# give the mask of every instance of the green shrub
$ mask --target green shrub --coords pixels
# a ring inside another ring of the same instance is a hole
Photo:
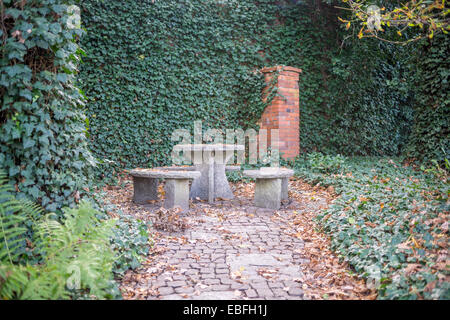
[[[334,155],[324,155],[320,153],[315,152],[307,155],[308,162],[310,167],[313,172],[326,173],[338,173],[341,168],[346,158],[340,155],[332,156]]]

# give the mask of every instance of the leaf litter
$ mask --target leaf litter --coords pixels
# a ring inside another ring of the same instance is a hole
[[[302,274],[291,280],[302,284],[305,299],[373,299],[377,297],[376,291],[367,287],[365,281],[360,277],[354,274],[348,264],[340,261],[330,248],[330,239],[321,230],[314,219],[317,214],[326,208],[336,197],[333,187],[326,188],[318,186],[312,186],[295,177],[290,182],[289,194],[291,201],[281,210],[275,212],[271,217],[272,221],[277,221],[286,234],[303,240],[305,244],[304,248],[292,250],[302,257],[304,262],[301,266]],[[145,221],[151,221],[150,231],[156,243],[163,241],[175,242],[181,245],[193,242],[182,234],[189,228],[196,228],[192,221],[199,223],[205,223],[205,217],[214,217],[222,221],[238,216],[255,217],[254,213],[246,212],[243,207],[237,209],[226,205],[227,201],[221,204],[211,206],[203,202],[191,203],[191,210],[185,217],[181,217],[178,208],[168,210],[161,207],[164,196],[162,184],[159,188],[160,201],[155,201],[149,205],[157,208],[151,211],[145,206],[137,205],[132,202],[133,189],[132,180],[124,175],[116,186],[108,186],[103,189],[106,199],[124,213]],[[120,288],[124,299],[145,299],[159,297],[158,288],[154,286],[148,287],[149,279],[168,273],[167,279],[171,279],[170,274],[179,269],[177,265],[172,265],[162,260],[166,251],[163,247],[155,246],[138,269],[127,271],[121,282]],[[240,204],[245,203],[251,203],[254,193],[254,183],[236,182],[231,185]],[[216,231],[223,234],[222,241],[236,240],[245,241],[241,235],[232,233],[224,228],[217,227]],[[257,272],[267,279],[276,277],[277,269],[261,269]],[[201,282],[191,281],[193,287],[203,289],[209,287]],[[230,276],[238,279],[242,278],[241,270],[236,270]],[[242,292],[235,290],[235,297],[241,297]],[[187,219],[191,216],[199,217],[198,221]],[[266,248],[259,246],[259,252],[265,252]],[[191,252],[190,256],[199,259],[198,255]],[[209,240],[195,240],[207,243]],[[112,210],[109,215],[115,215]],[[192,294],[198,295],[198,290]],[[289,287],[283,289],[288,291]]]

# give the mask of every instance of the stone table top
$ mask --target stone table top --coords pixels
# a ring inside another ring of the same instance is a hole
[[[186,165],[183,165],[179,166],[171,166],[161,167],[157,167],[151,168],[155,170],[168,171],[195,171],[195,167],[193,166]]]
[[[269,179],[282,178],[286,178],[292,176],[294,173],[294,171],[290,169],[284,168],[279,168],[279,169],[273,172],[266,172],[259,170],[244,170],[243,173],[246,176],[257,179]]]
[[[200,177],[201,173],[198,171],[191,171],[181,170],[177,171],[171,170],[165,170],[145,169],[135,169],[130,171],[130,175],[135,177],[154,178],[180,179],[194,179]]]
[[[175,150],[181,150],[200,151],[240,151],[244,150],[244,145],[226,144],[181,144],[174,146]]]

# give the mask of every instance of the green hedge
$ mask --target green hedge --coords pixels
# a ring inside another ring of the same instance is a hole
[[[76,200],[83,196],[89,169],[95,162],[87,147],[85,118],[83,114],[83,95],[74,84],[81,52],[76,40],[83,34],[80,28],[70,28],[67,1],[44,0],[40,1],[21,1],[3,0],[1,4],[3,27],[0,31],[2,42],[0,57],[0,92],[1,98],[0,121],[0,167],[5,169],[11,182],[15,185],[19,198],[27,197],[42,204],[50,212],[65,206],[73,207]]]

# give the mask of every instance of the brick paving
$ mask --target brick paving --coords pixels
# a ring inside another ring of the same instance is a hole
[[[153,249],[153,253],[140,269],[128,273],[125,278],[128,282],[133,281],[140,292],[145,291],[145,299],[193,299],[197,300],[220,299],[304,299],[302,287],[302,268],[307,262],[301,255],[304,244],[302,240],[295,236],[286,221],[299,207],[295,201],[285,202],[279,211],[257,208],[252,205],[253,194],[248,194],[229,201],[218,201],[212,205],[202,202],[191,203],[191,210],[185,217],[190,227],[183,232],[170,233],[166,232],[160,233]],[[146,208],[151,212],[157,210],[158,203]]]
[[[222,211],[227,218],[205,216],[195,217],[190,220],[191,228],[184,233],[183,244],[178,237],[161,237],[155,248],[164,248],[164,253],[158,256],[158,261],[162,263],[166,262],[172,269],[151,278],[148,285],[157,288],[158,295],[151,297],[157,299],[241,299],[245,298],[254,299],[276,298],[289,299],[302,299],[301,283],[291,280],[299,277],[301,273],[300,265],[302,261],[300,255],[294,250],[301,250],[304,245],[302,241],[284,233],[278,222],[271,219],[272,213],[256,209],[254,214],[248,214],[245,210],[233,208]]]

